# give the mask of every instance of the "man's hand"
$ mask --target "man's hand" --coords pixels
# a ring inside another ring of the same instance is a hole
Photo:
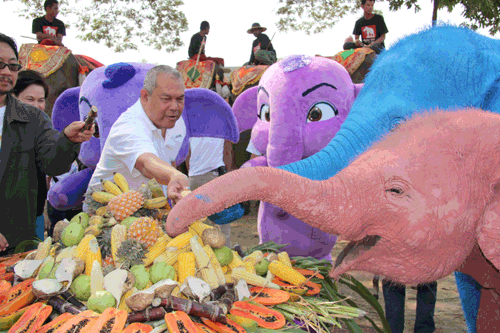
[[[9,245],[6,239],[3,235],[3,234],[0,233],[0,252],[1,252],[5,251],[8,247]]]
[[[356,46],[362,46],[362,42],[360,40],[356,40],[355,43]]]
[[[95,131],[95,126],[93,125],[90,130],[86,130],[82,132],[81,131],[81,130],[85,124],[85,122],[81,121],[76,121],[74,122],[73,122],[69,125],[63,131],[65,135],[71,142],[75,143],[79,143],[87,141],[91,138]]]
[[[169,183],[167,187],[167,197],[172,200],[175,204],[182,198],[181,194],[184,190],[189,189],[189,184],[188,177],[184,174],[180,172],[176,172],[176,174],[171,178]]]

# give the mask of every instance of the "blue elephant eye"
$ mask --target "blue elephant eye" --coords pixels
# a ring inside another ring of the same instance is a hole
[[[263,104],[260,109],[258,116],[260,120],[270,122],[270,108],[268,104]]]
[[[330,104],[326,102],[321,102],[317,103],[312,107],[310,109],[307,116],[307,122],[315,122],[327,120],[332,118],[338,115],[338,111],[335,107]]]

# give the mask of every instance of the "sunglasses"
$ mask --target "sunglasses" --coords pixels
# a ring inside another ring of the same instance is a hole
[[[4,69],[7,65],[9,69],[9,70],[13,72],[15,72],[19,71],[22,67],[23,66],[19,64],[15,64],[13,63],[9,64],[2,62],[0,62],[0,69]]]

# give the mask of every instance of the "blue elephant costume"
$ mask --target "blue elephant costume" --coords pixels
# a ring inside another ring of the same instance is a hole
[[[81,87],[77,104],[72,103],[67,107],[68,115],[62,115],[59,122],[63,125],[70,123],[72,118],[69,114],[77,108],[79,112],[79,119],[84,120],[92,105],[98,108],[97,124],[99,131],[99,138],[94,138],[82,144],[79,159],[86,168],[55,184],[49,191],[49,201],[56,209],[63,210],[73,209],[82,206],[87,188],[99,159],[103,148],[112,126],[119,116],[140,99],[140,94],[146,73],[156,65],[140,63],[118,63],[98,68],[90,73]],[[187,89],[185,93],[185,106],[182,114],[182,118],[186,125],[186,135],[176,158],[177,165],[183,162],[189,152],[189,137],[210,137],[221,138],[236,143],[239,138],[237,123],[231,108],[219,95],[207,89]],[[236,205],[210,218],[216,223],[226,223],[240,218],[244,213],[240,205]]]
[[[326,147],[318,153],[308,158],[279,168],[315,180],[325,180],[335,175],[344,168],[355,158],[399,124],[414,114],[438,108],[451,111],[465,107],[473,107],[500,113],[500,41],[480,35],[466,28],[441,25],[423,31],[405,38],[378,56],[366,78],[364,87],[355,101],[347,118],[336,135]],[[465,274],[457,273],[456,277],[469,331],[474,333],[480,296],[480,290],[475,282]]]

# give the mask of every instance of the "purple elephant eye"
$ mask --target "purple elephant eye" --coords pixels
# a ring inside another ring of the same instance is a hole
[[[270,122],[270,108],[268,104],[263,104],[260,109],[258,116],[260,120]]]
[[[307,116],[307,122],[317,122],[327,120],[332,118],[338,115],[338,111],[335,107],[330,104],[326,102],[319,102],[314,105],[310,109]]]

